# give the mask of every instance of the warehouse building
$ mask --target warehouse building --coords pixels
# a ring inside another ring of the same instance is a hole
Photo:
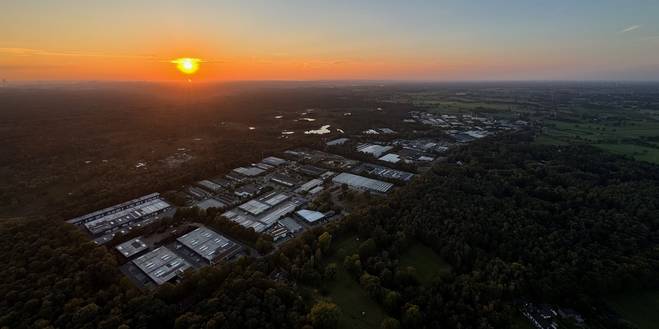
[[[396,180],[404,182],[408,182],[414,177],[414,173],[407,172],[369,163],[364,163],[359,166],[353,169],[353,172],[359,174],[363,173],[367,173],[370,175],[377,176],[382,178]]]
[[[197,203],[196,205],[199,209],[206,210],[210,208],[213,208],[222,209],[228,206],[228,204],[214,198],[211,198],[204,200]]]
[[[292,187],[298,184],[297,180],[289,176],[277,173],[278,174],[273,174],[270,179],[272,181],[285,186],[288,187]]]
[[[257,167],[251,166],[249,167],[240,167],[233,169],[233,173],[234,172],[244,176],[251,177],[257,176],[265,172],[265,170]]]
[[[370,154],[375,157],[380,157],[385,153],[394,148],[391,146],[385,146],[373,144],[359,144],[357,147],[357,151],[364,153]]]
[[[110,234],[118,230],[123,227],[130,226],[131,224],[151,218],[170,209],[172,206],[162,199],[158,193],[154,193],[149,195],[107,208],[82,216],[72,219],[66,222],[76,225],[85,227],[92,235],[96,236],[104,234]]]
[[[308,192],[312,189],[323,184],[323,181],[319,179],[312,179],[301,185],[296,191],[296,193],[299,193]]]
[[[223,190],[223,187],[211,181],[207,180],[203,180],[198,182],[197,181],[197,185],[210,192],[217,193]]]
[[[142,252],[143,251],[148,249],[147,245],[142,241],[142,237],[138,237],[133,239],[132,239],[116,246],[115,249],[121,253],[125,258],[130,258]]]
[[[178,238],[177,241],[184,246],[203,259],[209,264],[213,264],[217,261],[228,258],[233,255],[241,249],[240,246],[227,238],[205,227],[200,227]]]
[[[321,212],[306,209],[302,209],[298,211],[297,210],[296,215],[303,220],[308,223],[311,224],[315,223],[325,218],[325,215]]]
[[[329,146],[341,145],[344,144],[350,140],[347,138],[339,138],[337,139],[336,139],[326,142],[326,145]]]
[[[158,285],[168,282],[180,276],[183,272],[191,267],[190,264],[167,248],[165,247],[160,247],[152,251],[143,255],[132,261],[132,263],[136,266],[150,278],[154,282]]]
[[[369,178],[348,173],[341,173],[333,178],[333,182],[337,184],[345,184],[355,189],[362,190],[366,190],[381,193],[385,193],[393,188],[393,184]]]
[[[299,198],[290,199],[290,195],[282,193],[271,193],[271,194],[252,201],[258,202],[258,207],[267,207],[266,210],[261,211],[261,208],[257,210],[252,207],[257,205],[255,202],[247,206],[247,202],[245,207],[237,207],[229,211],[224,212],[222,216],[246,228],[252,228],[257,232],[262,232],[274,225],[280,219],[295,211],[296,208],[303,204],[306,200]]]
[[[272,166],[279,166],[284,164],[288,161],[277,157],[271,156],[270,157],[264,158],[262,161],[262,162]]]

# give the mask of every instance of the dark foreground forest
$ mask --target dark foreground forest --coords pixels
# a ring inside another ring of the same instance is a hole
[[[556,303],[583,312],[592,328],[625,328],[630,325],[612,315],[600,302],[602,296],[619,291],[652,287],[658,284],[659,254],[659,168],[579,146],[542,146],[530,144],[531,135],[525,133],[477,142],[452,151],[447,160],[385,200],[367,197],[367,205],[341,222],[309,232],[264,258],[250,258],[216,268],[207,268],[187,275],[183,282],[175,286],[167,284],[152,292],[137,291],[117,270],[115,257],[104,248],[94,246],[76,229],[59,222],[44,220],[7,220],[0,224],[0,251],[5,263],[0,272],[0,326],[11,328],[271,328],[335,328],[340,309],[329,301],[309,294],[310,287],[323,295],[325,285],[334,279],[336,264],[327,260],[338,251],[332,242],[358,235],[361,243],[355,254],[342,260],[346,270],[388,314],[381,328],[508,328],[516,311],[515,302],[521,300]],[[420,242],[428,246],[452,266],[452,273],[422,285],[410,269],[400,265],[399,258],[410,246]],[[175,220],[213,219],[216,212],[200,213],[189,211]]]

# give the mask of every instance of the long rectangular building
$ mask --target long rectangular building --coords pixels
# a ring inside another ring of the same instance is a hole
[[[170,209],[171,205],[161,198],[158,192],[135,199],[72,219],[66,222],[86,228],[91,234],[96,236],[113,232],[117,229],[121,227],[127,226],[134,222],[149,218]]]
[[[339,184],[345,184],[353,188],[363,190],[367,190],[381,193],[385,193],[389,191],[393,186],[393,184],[369,178],[348,173],[341,173],[332,179],[333,182]]]
[[[182,258],[178,256],[166,247],[160,247],[152,251],[139,257],[132,261],[136,266],[158,285],[160,285],[171,280],[192,266]]]

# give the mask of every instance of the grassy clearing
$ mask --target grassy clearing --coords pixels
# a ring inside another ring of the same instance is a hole
[[[659,163],[659,149],[630,144],[596,144],[596,146],[612,153],[623,155],[630,156],[637,160],[650,162],[655,163]]]
[[[415,268],[417,278],[422,284],[427,285],[433,282],[437,278],[449,274],[451,271],[451,266],[435,253],[432,249],[421,244],[417,243],[409,248],[400,258],[400,266],[405,267],[410,266]]]
[[[633,323],[640,329],[654,329],[659,328],[659,304],[659,291],[654,291],[632,292],[620,295],[610,297],[607,301],[612,308],[627,320]]]
[[[379,328],[381,322],[386,316],[384,312],[378,304],[370,298],[366,291],[362,288],[356,280],[350,276],[343,266],[343,260],[345,256],[355,254],[360,242],[353,237],[350,237],[337,242],[335,246],[337,253],[328,260],[337,264],[337,272],[336,279],[332,282],[328,283],[327,287],[329,292],[328,297],[341,308],[341,316],[339,324],[339,328]]]

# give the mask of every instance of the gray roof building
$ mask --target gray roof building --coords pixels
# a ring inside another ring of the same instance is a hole
[[[177,241],[188,248],[211,264],[219,257],[224,257],[233,250],[237,250],[238,245],[237,245],[232,241],[221,235],[205,227],[200,227],[178,238]]]
[[[389,191],[393,186],[393,184],[369,178],[348,173],[341,173],[333,178],[332,182],[339,184],[345,184],[353,188],[364,190],[368,190],[376,192],[385,193]]]
[[[120,244],[114,248],[121,253],[124,257],[129,258],[147,249],[147,245],[142,241],[142,236],[135,238]]]
[[[182,258],[173,253],[172,251],[165,247],[160,247],[131,261],[152,280],[159,285],[169,281],[178,276],[191,267],[192,266]]]

